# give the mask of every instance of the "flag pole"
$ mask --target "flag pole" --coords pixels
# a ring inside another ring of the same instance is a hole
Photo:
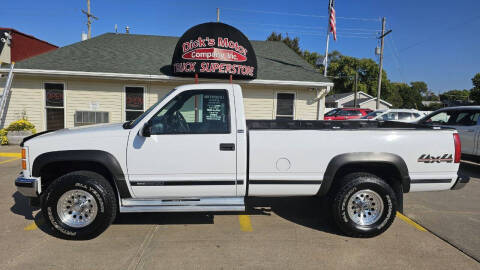
[[[324,72],[324,76],[327,76],[328,60],[329,41],[330,31],[330,18],[331,6],[332,0],[329,0],[328,11],[327,29],[326,44],[326,49],[324,61],[324,68],[325,66]]]

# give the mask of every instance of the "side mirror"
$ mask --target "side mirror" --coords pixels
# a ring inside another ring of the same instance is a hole
[[[151,135],[151,127],[150,123],[146,122],[140,131],[140,135],[144,137],[150,137]]]

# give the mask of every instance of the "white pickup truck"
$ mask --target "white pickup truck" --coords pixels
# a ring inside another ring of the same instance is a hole
[[[133,121],[122,124],[111,124],[38,133],[24,139],[22,143],[22,172],[15,182],[18,191],[40,205],[46,220],[58,235],[71,239],[90,239],[103,232],[114,220],[117,212],[232,211],[244,211],[246,196],[327,196],[334,221],[345,234],[357,237],[368,237],[380,234],[390,226],[402,204],[403,192],[457,189],[464,185],[469,179],[457,175],[460,158],[460,141],[456,130],[447,128],[419,126],[405,123],[346,121],[307,121],[245,120],[241,86],[233,84],[196,84],[177,87]]]

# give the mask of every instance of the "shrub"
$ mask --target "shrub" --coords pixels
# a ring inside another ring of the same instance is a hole
[[[22,120],[15,121],[11,123],[10,124],[6,129],[7,133],[9,131],[31,131],[33,134],[37,132],[36,131],[35,127],[32,123],[25,119],[20,119]]]
[[[7,130],[5,129],[0,129],[0,143],[1,145],[5,145],[8,144],[8,139],[6,135],[7,135]]]

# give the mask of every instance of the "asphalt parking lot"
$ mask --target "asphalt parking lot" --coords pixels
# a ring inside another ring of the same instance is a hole
[[[310,198],[255,199],[251,201],[247,213],[183,213],[121,214],[110,228],[97,238],[87,241],[69,241],[58,239],[50,235],[37,209],[32,209],[25,198],[16,192],[13,182],[20,169],[20,159],[13,154],[0,156],[0,196],[5,199],[0,201],[0,269],[214,269],[345,269],[480,269],[480,179],[474,178],[464,189],[456,191],[406,194],[405,199],[405,214],[413,219],[416,223],[407,218],[397,218],[392,226],[386,233],[372,239],[356,239],[343,236],[329,224],[325,214],[320,211],[321,207],[318,199]],[[462,165],[462,170],[478,177],[480,166],[472,164]],[[0,147],[0,152],[19,152],[19,147]]]

